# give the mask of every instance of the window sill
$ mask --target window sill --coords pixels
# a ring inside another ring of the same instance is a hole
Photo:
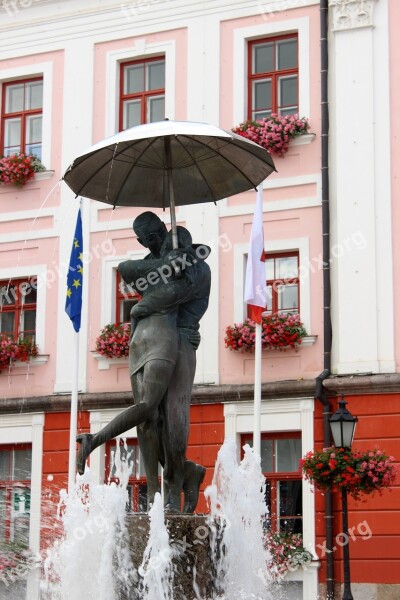
[[[91,353],[94,358],[98,361],[98,370],[109,370],[111,365],[120,364],[128,364],[128,357],[114,358],[109,358],[102,355],[97,352],[93,351]]]
[[[26,368],[30,368],[34,366],[39,366],[47,363],[49,359],[49,355],[43,354],[44,355],[39,355],[36,357],[32,358],[27,362],[21,361],[17,361],[12,364],[12,368],[21,368],[25,367]]]
[[[289,147],[292,146],[297,146],[309,144],[313,142],[316,138],[316,134],[312,133],[306,133],[308,134],[303,134],[297,137],[290,142]]]
[[[36,181],[38,181],[50,179],[52,178],[55,172],[54,170],[47,170],[41,172],[35,173],[35,178],[34,176],[33,182]]]
[[[6,184],[2,182],[0,182],[0,186],[2,187],[6,187],[14,189],[23,190],[25,186],[36,182],[39,181],[47,180],[52,178],[55,172],[54,170],[47,170],[41,172],[35,173],[35,175],[34,179],[28,182],[22,186],[16,186],[12,184]]]
[[[301,350],[302,347],[306,347],[311,346],[317,341],[318,336],[314,335],[310,335],[302,338],[301,344],[297,345],[294,349],[290,346],[288,346],[280,348],[271,348],[263,349],[263,353],[265,351],[274,351],[274,352],[282,350],[283,351],[295,350],[296,352],[300,350]]]

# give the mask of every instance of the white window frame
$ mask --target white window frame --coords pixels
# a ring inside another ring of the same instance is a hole
[[[303,456],[314,447],[314,400],[310,398],[291,398],[282,400],[263,400],[261,406],[261,431],[265,433],[295,431],[301,431],[302,451]],[[252,433],[254,425],[254,402],[231,402],[224,404],[225,432],[225,438],[235,439],[236,443],[239,462],[241,439],[241,435]],[[315,549],[315,498],[309,482],[303,480],[302,490],[303,510],[303,544],[312,553],[314,560],[318,559]],[[303,600],[318,600],[318,572],[319,562],[312,562],[306,570],[300,569],[285,576],[285,581],[303,581]]]
[[[26,413],[28,414],[8,415],[1,415],[0,424],[0,444],[8,444],[29,443],[32,447],[31,482],[30,523],[29,530],[29,547],[35,553],[40,552],[41,508],[42,479],[43,437],[44,422],[45,418],[44,413]],[[28,577],[27,590],[27,599],[36,600],[39,596],[39,570],[35,569],[30,572]]]
[[[35,341],[39,348],[40,353],[44,355],[45,345],[45,335],[46,313],[47,265],[33,265],[28,267],[12,267],[0,269],[0,281],[12,279],[13,280],[17,279],[37,277],[37,290],[36,313],[36,326]]]
[[[267,240],[265,247],[267,253],[298,251],[299,255],[299,286],[300,308],[300,316],[306,330],[310,335],[311,329],[311,301],[310,278],[310,262],[309,237],[303,237],[301,238],[295,238],[279,240]],[[246,317],[246,309],[244,301],[244,287],[248,247],[248,243],[234,245],[234,289],[233,293],[234,301],[234,322],[242,322]]]
[[[170,119],[174,119],[175,115],[175,77],[176,57],[175,40],[163,41],[147,44],[144,39],[136,41],[135,45],[123,50],[117,50],[108,52],[106,58],[106,85],[107,95],[106,102],[105,125],[106,137],[111,136],[118,132],[119,126],[120,63],[143,58],[143,59],[162,54],[165,58],[165,115]]]
[[[51,146],[52,100],[53,78],[53,62],[41,63],[0,70],[0,83],[12,82],[33,77],[43,77],[43,107],[42,114],[43,118],[42,123],[42,162],[48,170],[51,168]],[[2,97],[2,89],[0,89],[0,97]]]

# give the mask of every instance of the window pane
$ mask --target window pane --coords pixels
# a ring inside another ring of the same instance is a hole
[[[123,109],[123,130],[141,124],[141,104],[140,100],[124,102]]]
[[[5,129],[4,146],[8,148],[9,147],[18,147],[19,149],[21,138],[21,119],[19,118],[11,119],[5,119]]]
[[[6,532],[5,528],[6,522],[6,490],[4,489],[0,489],[0,541],[5,541],[5,536]]]
[[[147,513],[147,485],[145,484],[139,484],[138,487],[138,512]]]
[[[296,114],[298,111],[298,106],[293,106],[293,107],[282,109],[282,107],[279,111],[279,113],[283,116],[291,115],[292,114]]]
[[[266,301],[267,299],[266,305],[266,309],[267,311],[272,312],[272,297],[273,293],[272,286],[268,284],[267,288]]]
[[[18,84],[7,86],[6,91],[6,105],[5,110],[6,114],[9,113],[18,112],[23,110],[24,84]]]
[[[147,116],[148,122],[155,122],[163,120],[165,115],[165,110],[164,103],[165,105],[164,96],[156,96],[158,97],[148,98],[147,112]]]
[[[290,279],[297,278],[298,274],[298,261],[297,257],[282,257],[276,259],[276,279]]]
[[[277,43],[277,69],[279,70],[295,68],[297,67],[297,40],[293,39],[289,40],[284,40]]]
[[[36,303],[37,299],[37,288],[32,286],[36,285],[35,286],[38,284],[33,279],[32,282],[27,282],[26,284],[22,284],[20,287],[22,299],[23,304],[29,304]]]
[[[8,450],[1,450],[0,453],[0,480],[7,480],[9,477],[9,458],[10,454]]]
[[[299,462],[301,458],[301,441],[300,437],[295,439],[276,439],[276,468],[277,472],[297,472],[299,468]]]
[[[266,279],[269,280],[274,280],[275,278],[274,268],[275,264],[275,259],[271,258],[273,259],[267,259],[265,260],[266,272]]]
[[[165,87],[165,61],[159,62],[153,62],[147,64],[147,90],[155,90],[160,89]]]
[[[120,322],[126,323],[130,322],[130,312],[132,307],[136,304],[137,304],[138,300],[137,300],[131,299],[133,300],[123,300],[120,305]]]
[[[12,480],[26,480],[31,478],[31,449],[24,450],[13,450],[13,461]]]
[[[10,284],[6,284],[1,286],[0,291],[0,306],[9,306],[15,304],[17,300],[17,293],[18,291],[16,287]]]
[[[253,82],[253,110],[262,109],[271,109],[271,80],[264,80],[260,81]]]
[[[12,494],[12,528],[11,530],[13,533],[11,541],[22,543],[28,545],[29,541],[29,522],[30,500],[30,492],[29,488],[14,488]]]
[[[265,111],[254,111],[252,116],[253,120],[259,121],[265,118],[267,118],[272,114],[272,110],[267,110]]]
[[[129,66],[124,68],[124,94],[131,94],[140,92],[144,91],[144,65],[142,64]]]
[[[278,487],[279,525],[280,530],[290,533],[302,533],[302,484],[301,480],[287,480],[285,481],[280,481]],[[289,518],[291,517],[298,517],[296,518]]]
[[[25,310],[22,315],[21,333],[26,332],[35,332],[36,324],[36,310],[28,310],[30,311]]]
[[[259,73],[270,72],[274,70],[274,46],[273,42],[270,43],[260,44],[253,47],[253,73],[255,74]]]
[[[272,440],[261,440],[261,467],[263,472],[272,472],[273,468]]]
[[[26,122],[26,130],[25,143],[29,144],[41,142],[42,134],[42,116],[40,115],[33,116],[27,117]]]
[[[0,333],[6,333],[12,335],[13,335],[14,331],[15,312],[5,312],[1,313],[0,311]]]
[[[127,444],[127,447],[120,445],[118,451],[118,460],[127,461],[130,466],[130,472],[135,474],[135,467],[137,463],[137,456],[138,446],[131,444]],[[110,477],[116,477],[116,467],[115,460],[117,447],[113,446],[110,451]]]
[[[43,102],[43,81],[39,81],[35,82],[31,82],[26,84],[25,95],[25,110],[31,110],[35,109],[42,108]]]
[[[280,285],[278,289],[278,309],[281,310],[296,312],[298,309],[298,284],[292,284],[290,285]]]
[[[280,77],[278,82],[279,94],[279,107],[291,107],[297,105],[297,76],[290,76],[286,77]]]

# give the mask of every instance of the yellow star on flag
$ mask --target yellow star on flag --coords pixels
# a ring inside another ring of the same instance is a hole
[[[74,279],[73,283],[72,285],[76,288],[78,288],[81,284],[80,280],[78,279]]]
[[[79,268],[78,266],[77,271],[81,274],[83,274],[83,265],[79,265]]]
[[[72,292],[70,288],[68,288],[66,294],[68,298],[71,297]]]
[[[77,239],[75,238],[74,242],[74,246],[75,248],[79,248],[79,243]]]

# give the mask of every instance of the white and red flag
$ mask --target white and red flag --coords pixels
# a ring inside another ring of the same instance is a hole
[[[266,307],[266,279],[264,246],[263,223],[263,212],[262,183],[259,184],[257,192],[257,197],[250,239],[247,264],[244,299],[248,306],[248,317],[256,322],[255,331],[255,364],[254,387],[254,414],[253,437],[253,448],[256,455],[261,456],[261,389],[262,367],[262,313]]]
[[[263,223],[263,203],[262,184],[260,184],[257,191],[257,197],[252,226],[248,254],[245,284],[244,300],[248,307],[248,317],[257,323],[261,323],[262,317],[262,313],[266,308],[266,282],[265,259],[264,246]]]

